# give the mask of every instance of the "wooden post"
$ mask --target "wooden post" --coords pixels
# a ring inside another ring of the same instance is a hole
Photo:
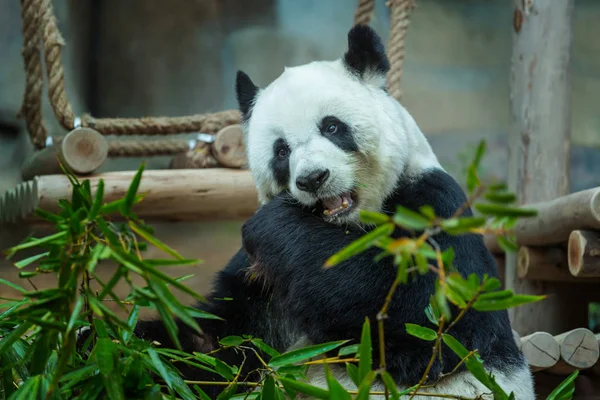
[[[215,141],[212,146],[214,156],[221,166],[233,168],[241,168],[247,165],[244,135],[241,125],[237,124],[225,127],[216,134]]]
[[[60,142],[37,152],[29,159],[25,163],[22,169],[22,175],[24,180],[29,180],[34,178],[35,176],[57,174],[62,173],[59,163],[59,157],[62,157],[62,161],[74,172],[81,175],[91,173],[101,166],[107,158],[109,148],[107,139],[101,133],[89,128],[76,128],[68,133]]]
[[[525,204],[550,200],[567,194],[569,190],[568,180],[571,124],[571,72],[572,20],[573,0],[566,0],[558,2],[526,2],[514,0],[514,41],[510,87],[511,128],[510,133],[508,185],[517,194],[520,204]],[[509,309],[512,327],[525,336],[536,331],[546,331],[554,335],[569,329],[573,321],[569,321],[573,305],[566,301],[569,297],[557,296],[559,284],[542,283],[518,279],[516,272],[516,253],[508,253],[506,259],[506,288],[522,294],[550,294],[544,301]],[[576,326],[581,326],[586,321],[578,321]]]
[[[576,230],[571,233],[568,244],[568,255],[569,269],[572,275],[581,278],[596,278],[600,277],[600,234],[592,231]]]

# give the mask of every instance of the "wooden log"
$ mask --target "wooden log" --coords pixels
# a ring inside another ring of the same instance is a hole
[[[166,221],[231,220],[248,218],[256,211],[258,204],[257,195],[254,183],[249,171],[243,170],[213,168],[201,170],[149,170],[144,172],[139,189],[139,193],[146,193],[144,200],[134,206],[133,211],[141,218],[151,221]],[[0,215],[0,223],[44,223],[32,213],[37,207],[50,212],[59,212],[58,199],[70,199],[72,187],[65,175],[48,175],[36,177],[33,181],[23,182],[15,189],[2,196]],[[124,197],[136,172],[111,172],[90,176],[89,181],[94,194],[100,178],[104,180],[105,187],[104,194],[105,202],[110,202]]]
[[[571,124],[571,66],[573,0],[565,0],[557,3],[541,2],[535,3],[535,11],[530,9],[532,3],[514,0],[514,12],[520,22],[514,25],[512,61],[512,72],[510,78],[510,99],[511,121],[509,139],[508,185],[510,190],[516,193],[519,205],[530,205],[553,200],[569,194],[568,180]],[[586,321],[573,321],[572,309],[582,309],[584,305],[578,304],[576,296],[570,296],[567,287],[559,296],[559,284],[518,279],[516,271],[517,262],[516,253],[506,253],[506,287],[518,294],[538,295],[543,294],[550,295],[544,301],[522,305],[508,310],[512,326],[524,336],[539,330],[555,334],[583,325]],[[559,224],[551,225],[551,235],[559,237],[557,231],[564,223],[561,218]],[[549,226],[545,225],[532,230],[539,239],[542,228],[549,230]],[[524,235],[521,229],[517,229],[517,237]],[[534,245],[530,242],[519,242],[523,245]],[[521,223],[528,223],[529,218],[524,218]],[[551,212],[559,214],[557,207]]]
[[[554,366],[560,360],[560,349],[559,345],[553,336],[546,332],[535,332],[520,339],[521,343],[521,350],[527,360],[531,370],[534,372],[547,369]]]
[[[22,176],[24,180],[31,180],[36,176],[58,174],[62,173],[59,163],[59,157],[76,174],[83,175],[91,173],[97,169],[103,164],[107,157],[109,148],[107,139],[100,133],[90,128],[76,128],[68,133],[63,139],[49,147],[36,152],[32,157],[25,162],[22,168]]]
[[[599,359],[589,371],[590,374],[596,376],[600,376],[600,361]],[[594,335],[599,346],[600,348],[600,333],[598,333]]]
[[[600,279],[582,279],[572,275],[569,271],[569,263],[566,251],[559,247],[541,248],[522,246],[517,253],[517,276],[522,279],[537,281],[560,282],[595,283],[600,282]]]
[[[213,154],[221,166],[235,168],[246,167],[247,163],[244,135],[241,125],[237,124],[228,126],[220,130],[216,135],[215,140],[212,146]]]
[[[576,230],[570,234],[568,244],[568,260],[570,273],[574,276],[580,278],[600,278],[600,233],[582,230]]]
[[[552,367],[548,369],[548,372],[563,375],[567,375],[576,370],[583,370],[591,368],[597,363],[600,357],[600,350],[598,342],[594,334],[589,330],[585,328],[579,328],[563,333],[554,337],[560,348],[560,360]]]
[[[573,193],[547,201],[528,204],[526,208],[534,208],[538,210],[538,216],[530,218],[524,218],[518,221],[514,229],[517,244],[521,246],[544,246],[562,243],[567,241],[572,231],[581,229],[600,230],[600,187],[598,187]],[[492,235],[485,235],[484,240],[489,250],[495,254],[505,253],[497,243],[496,237]]]

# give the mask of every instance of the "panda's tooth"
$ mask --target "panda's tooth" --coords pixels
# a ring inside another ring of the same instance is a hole
[[[330,210],[327,209],[323,211],[324,215],[330,215],[331,211],[330,213]]]

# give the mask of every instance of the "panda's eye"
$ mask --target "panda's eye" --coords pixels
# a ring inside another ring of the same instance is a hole
[[[285,159],[288,155],[289,153],[289,149],[286,147],[280,147],[277,152],[277,156],[281,159]]]
[[[334,134],[337,132],[338,126],[336,123],[331,123],[327,125],[325,132],[328,134]]]

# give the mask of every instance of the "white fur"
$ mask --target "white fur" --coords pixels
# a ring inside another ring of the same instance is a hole
[[[424,387],[418,390],[424,393],[435,393],[487,400],[494,400],[491,391],[480,382],[468,371],[465,371],[447,376],[433,387]],[[532,374],[526,364],[522,368],[509,371],[492,370],[496,382],[507,394],[514,393],[517,400],[535,400]],[[310,367],[307,374],[310,384],[324,389],[328,388],[323,366],[316,365]],[[346,390],[353,391],[358,389],[347,375],[344,369],[335,365],[330,365],[329,367],[333,375]],[[383,393],[385,389],[384,384],[374,383],[371,388],[371,393]],[[412,399],[421,400],[441,399],[441,397],[423,396],[416,395]],[[368,398],[382,400],[386,398],[383,394],[373,394]],[[398,391],[404,390],[409,387],[398,385]]]
[[[425,137],[408,111],[395,100],[380,89],[380,79],[361,81],[345,69],[342,60],[333,61],[319,61],[292,68],[286,68],[282,75],[264,89],[260,90],[255,101],[250,120],[246,127],[247,137],[247,151],[249,167],[257,186],[260,201],[264,203],[273,195],[288,187],[296,200],[308,206],[314,205],[318,200],[315,195],[298,190],[295,183],[297,177],[319,169],[330,169],[330,177],[319,194],[320,198],[338,195],[355,188],[358,194],[359,204],[344,222],[357,219],[359,210],[381,211],[383,201],[394,189],[401,174],[417,175],[430,168],[442,168]],[[359,154],[343,151],[319,132],[318,123],[326,115],[333,115],[351,127],[359,149]],[[273,155],[273,144],[277,138],[283,138],[291,148],[290,163],[290,180],[285,188],[276,183],[269,163]]]

